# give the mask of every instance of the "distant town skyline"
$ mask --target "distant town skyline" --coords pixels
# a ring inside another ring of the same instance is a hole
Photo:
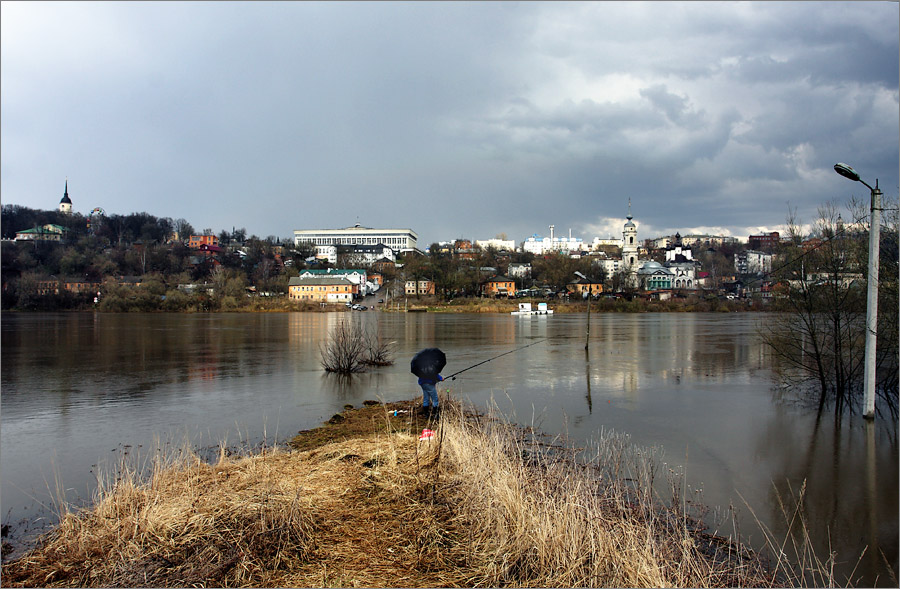
[[[553,224],[546,225],[547,233],[537,231],[520,239],[501,232],[493,237],[475,236],[465,235],[449,238],[434,240],[427,243],[417,240],[417,248],[424,251],[432,244],[451,244],[457,241],[484,242],[514,241],[516,248],[528,249],[527,245],[531,241],[578,241],[590,246],[593,242],[616,241],[622,242],[622,233],[629,222],[639,229],[640,223],[630,212],[631,208],[629,203],[629,214],[621,219],[622,227],[618,232],[618,237],[613,231],[609,236],[597,235],[574,235],[571,227],[565,235],[560,236]],[[701,236],[731,238],[745,244],[751,242],[753,237],[761,237],[770,240],[775,236],[786,231],[786,227],[779,226],[750,232],[746,236],[686,230],[672,229],[667,233],[662,233],[651,236],[641,236],[640,241],[661,241],[679,235],[684,238]],[[399,234],[407,229],[418,235],[414,227],[368,227],[358,223],[346,227],[334,228],[308,228],[293,230],[291,236],[283,236],[264,232],[255,234],[247,231],[245,227],[232,224],[231,231],[239,231],[247,237],[254,236],[263,239],[273,236],[285,241],[297,241],[299,233],[344,233],[344,230],[371,229],[378,231],[387,230]],[[64,192],[56,209],[67,214],[80,214],[88,219],[95,214],[106,215],[106,210],[96,207],[86,214],[74,208],[68,190],[68,180],[66,178]],[[200,235],[208,230],[217,235],[223,232],[229,232],[228,228],[214,229],[201,224],[197,225],[189,219],[185,219],[195,230],[194,235]],[[404,248],[395,247],[396,236],[377,242],[399,251]],[[139,211],[121,212],[111,211],[117,215],[127,215],[143,212]],[[810,225],[804,224],[802,228],[807,232]],[[37,207],[36,210],[48,210],[48,207]],[[164,214],[154,216],[173,218]]]
[[[244,227],[250,235],[287,237],[303,228],[397,227],[414,229],[422,245],[459,238],[490,239],[501,233],[519,242],[554,225],[559,235],[619,236],[629,199],[642,236],[703,232],[740,237],[781,228],[790,210],[809,223],[822,203],[869,198],[866,188],[836,175],[831,166],[846,161],[893,199],[898,193],[900,109],[898,4],[894,2],[547,2],[507,3],[371,2],[198,3],[4,2],[0,6],[0,186],[3,203],[50,209],[57,205],[66,179],[75,210],[86,215],[96,207],[121,214],[140,212],[188,220],[198,229]]]

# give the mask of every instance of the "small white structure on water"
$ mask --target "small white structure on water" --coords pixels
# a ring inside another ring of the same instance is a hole
[[[537,310],[532,310],[532,303],[519,303],[519,310],[511,312],[511,315],[548,315],[553,314],[553,310],[548,308],[547,303],[545,302],[538,303],[538,307]]]

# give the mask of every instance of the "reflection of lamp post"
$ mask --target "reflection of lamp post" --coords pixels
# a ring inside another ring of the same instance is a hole
[[[592,285],[588,284],[587,311],[587,321],[586,336],[585,351],[588,351],[589,347],[590,325],[591,296],[591,286]],[[578,271],[575,271],[574,274],[578,276],[584,280],[589,280],[583,274]]]
[[[847,178],[861,183],[870,189],[871,194],[868,273],[866,331],[865,348],[864,417],[874,419],[876,370],[877,321],[878,285],[881,199],[882,193],[878,186],[878,179],[874,188],[867,184],[853,168],[843,163],[834,164],[834,170],[839,174]]]

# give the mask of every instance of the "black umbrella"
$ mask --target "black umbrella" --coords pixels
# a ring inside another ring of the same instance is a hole
[[[428,348],[420,351],[411,359],[411,372],[419,377],[434,380],[446,364],[446,356],[440,349],[434,348]]]

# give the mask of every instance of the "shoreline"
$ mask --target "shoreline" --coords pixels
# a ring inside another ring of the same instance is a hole
[[[125,479],[102,490],[93,508],[64,514],[58,526],[22,557],[3,565],[3,586],[184,586],[476,586],[622,586],[790,584],[791,580],[774,575],[763,559],[733,539],[707,534],[696,518],[653,497],[646,455],[620,438],[610,437],[592,460],[584,460],[584,449],[568,448],[560,441],[444,399],[441,417],[431,421],[416,413],[417,399],[385,404],[369,400],[360,408],[347,408],[319,427],[297,433],[285,449],[269,449],[247,457],[231,458],[223,451],[214,465],[192,458],[161,461],[150,480]],[[612,475],[627,464],[631,471],[627,480]],[[420,442],[421,430],[432,429],[435,437]]]
[[[424,298],[408,299],[395,308],[391,308],[392,303],[373,304],[367,311],[396,313],[413,312],[446,313],[486,313],[507,314],[518,309],[519,302],[529,302],[534,305],[545,301],[555,314],[587,313],[586,301],[549,301],[545,299],[499,299],[479,298],[442,301]],[[724,313],[741,312],[769,312],[778,310],[773,304],[756,301],[744,300],[740,301],[691,299],[686,298],[664,301],[628,300],[600,300],[591,303],[591,313],[708,312]],[[112,311],[102,311],[96,308],[56,309],[3,309],[3,313],[43,313],[52,312],[75,313],[129,313],[133,312],[150,313],[262,313],[307,312],[314,313],[353,312],[342,303],[296,302],[278,299],[255,299],[247,304],[228,308],[206,309],[192,307],[181,310],[149,309],[138,308]]]

